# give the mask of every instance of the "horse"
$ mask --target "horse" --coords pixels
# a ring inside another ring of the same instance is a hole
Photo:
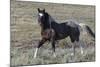
[[[41,40],[39,42],[34,54],[34,58],[36,58],[38,50],[44,43],[48,41],[51,42],[52,47],[53,49],[53,53],[56,58],[55,49],[55,45],[57,40],[60,40],[65,38],[69,36],[72,43],[73,43],[72,47],[73,53],[72,51],[71,55],[75,55],[75,45],[73,44],[77,44],[80,40],[80,33],[81,29],[85,27],[85,29],[86,29],[89,34],[94,37],[95,37],[95,35],[92,30],[91,30],[89,26],[86,25],[81,23],[82,24],[79,24],[76,22],[72,20],[61,23],[57,23],[51,16],[50,14],[45,11],[45,9],[41,10],[40,8],[36,9],[38,10],[38,22],[41,28]],[[80,43],[81,53],[82,55],[83,53],[83,49],[81,44]],[[84,27],[82,27],[83,25]]]

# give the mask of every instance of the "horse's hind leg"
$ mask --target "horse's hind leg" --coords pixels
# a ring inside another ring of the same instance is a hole
[[[56,57],[55,50],[55,42],[54,38],[51,42],[53,50],[53,54],[55,58]]]
[[[74,56],[75,54],[75,44],[76,46],[75,42],[75,38],[72,36],[70,36],[70,37],[72,44],[72,48],[71,49],[72,53],[71,51],[71,56]]]
[[[75,54],[75,45],[73,41],[72,46],[72,50],[71,48],[72,51],[71,56],[74,56]]]
[[[39,43],[36,49],[34,54],[34,58],[36,58],[38,50],[47,40],[43,38]]]
[[[75,43],[76,44],[78,44],[80,48],[81,52],[82,55],[83,53],[83,42],[80,41],[79,37],[77,37]]]
[[[72,47],[73,53],[72,51],[71,56],[74,56],[75,54],[75,45],[79,44],[81,50],[81,54],[83,54],[83,49],[82,45],[79,41],[75,41],[72,45]]]
[[[78,43],[80,47],[81,53],[81,54],[85,53],[83,51],[83,46],[81,45],[84,45],[82,41],[79,40]]]

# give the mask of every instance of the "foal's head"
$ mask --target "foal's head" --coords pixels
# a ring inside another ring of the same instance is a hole
[[[41,10],[38,8],[38,20],[39,24],[45,24],[48,20],[48,18],[49,16],[47,12],[45,12],[45,9]]]

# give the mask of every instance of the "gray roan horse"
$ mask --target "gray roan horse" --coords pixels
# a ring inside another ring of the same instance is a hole
[[[73,50],[72,54],[74,57],[75,51],[75,47],[73,46],[77,43],[78,43],[80,39],[79,40],[80,36],[80,27],[81,29],[83,25],[85,26],[85,28],[89,34],[93,36],[95,39],[95,35],[90,28],[90,27],[84,24],[80,24],[76,23],[77,22],[70,20],[72,21],[67,21],[62,23],[58,23],[44,10],[46,9],[40,10],[38,7],[38,22],[41,28],[41,34],[42,38],[40,42],[39,42],[34,54],[34,58],[36,58],[38,49],[47,41],[50,41],[52,45],[53,51],[54,56],[56,56],[55,51],[55,44],[57,40],[60,40],[65,38],[69,36],[71,40],[72,44],[73,43],[76,43],[74,44],[73,44],[72,48]],[[83,50],[81,45],[80,43],[81,53],[83,53]]]

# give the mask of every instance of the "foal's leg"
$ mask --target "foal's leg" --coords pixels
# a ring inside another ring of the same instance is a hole
[[[36,58],[38,50],[47,40],[43,38],[39,43],[37,48],[36,49],[34,54],[34,58]]]

